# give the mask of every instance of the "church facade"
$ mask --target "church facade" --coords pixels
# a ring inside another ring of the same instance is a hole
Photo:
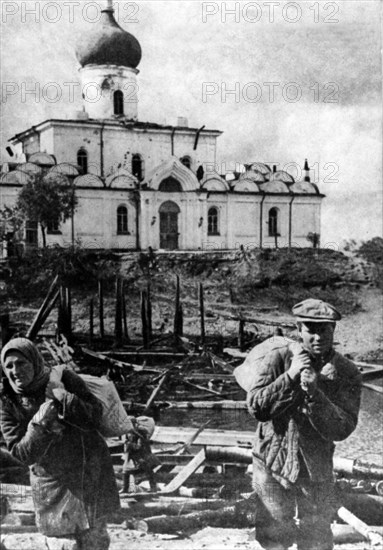
[[[63,246],[76,242],[87,248],[104,248],[122,250],[138,250],[150,247],[154,250],[193,250],[232,249],[240,247],[308,246],[307,234],[320,234],[320,210],[323,196],[310,180],[310,171],[306,160],[303,181],[295,181],[289,173],[260,162],[248,163],[244,172],[231,178],[216,172],[216,142],[222,131],[204,128],[189,128],[186,119],[180,118],[176,127],[140,121],[137,112],[137,67],[141,58],[141,48],[136,38],[122,29],[115,20],[112,5],[109,1],[92,33],[83,37],[76,50],[83,89],[94,95],[84,101],[84,108],[72,120],[56,118],[44,121],[14,136],[10,141],[21,153],[23,162],[3,167],[0,183],[0,207],[14,205],[22,185],[37,173],[61,174],[73,188],[78,200],[78,205],[72,217],[63,223],[59,221],[48,228],[47,243]],[[25,235],[26,246],[40,244],[36,224],[31,220],[27,225]]]

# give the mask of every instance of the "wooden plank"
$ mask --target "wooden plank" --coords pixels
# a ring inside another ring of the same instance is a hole
[[[251,447],[253,443],[255,432],[251,431],[221,430],[217,429],[206,429],[201,433],[200,433],[194,443],[196,445],[208,445],[231,446]],[[151,439],[152,442],[159,443],[175,444],[187,441],[194,433],[195,429],[192,428],[178,427],[156,426]]]
[[[205,450],[201,449],[185,467],[176,476],[168,485],[166,485],[163,491],[165,493],[172,493],[178,490],[189,477],[204,463],[206,457],[205,454]]]
[[[383,394],[383,387],[379,386],[378,385],[364,382],[362,385],[364,387],[378,393]]]
[[[234,410],[247,410],[247,405],[246,401],[223,400],[223,401],[212,402],[204,401],[182,401],[162,402],[158,402],[157,405],[161,406],[161,404],[167,404],[167,409],[173,408],[180,409],[206,409],[221,410],[225,409]]]

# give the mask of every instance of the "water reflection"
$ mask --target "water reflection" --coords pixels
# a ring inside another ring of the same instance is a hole
[[[336,450],[337,455],[353,459],[359,458],[383,465],[383,395],[368,389],[363,389],[362,396],[362,403],[358,426],[354,433],[347,440],[337,443]],[[212,410],[175,409],[161,412],[161,425],[171,426],[198,427],[209,419],[212,419],[208,429],[249,430],[255,430],[256,422],[246,410]]]

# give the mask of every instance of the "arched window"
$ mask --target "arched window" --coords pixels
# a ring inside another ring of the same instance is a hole
[[[132,174],[140,181],[142,181],[144,176],[143,169],[143,161],[140,155],[135,153],[132,157]]]
[[[190,169],[191,169],[191,158],[189,156],[185,156],[180,159],[180,160],[183,165]]]
[[[123,115],[124,113],[124,101],[123,92],[120,90],[116,90],[113,95],[114,103],[114,114],[117,115]]]
[[[218,213],[218,209],[215,207],[211,207],[208,211],[208,235],[219,235]]]
[[[86,150],[82,148],[78,150],[77,155],[77,164],[80,168],[83,175],[88,173],[88,155]]]
[[[279,228],[279,209],[275,207],[274,207],[269,210],[268,226],[269,224],[269,236],[276,236],[280,235]]]
[[[159,191],[166,192],[180,192],[182,191],[182,187],[179,181],[174,178],[170,176],[170,177],[166,178],[162,180],[159,186]]]
[[[119,206],[117,209],[117,234],[128,234],[128,214],[126,206]]]

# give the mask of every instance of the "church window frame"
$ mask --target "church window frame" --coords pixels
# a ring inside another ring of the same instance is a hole
[[[114,115],[119,116],[123,116],[124,114],[124,96],[122,91],[120,90],[116,90],[113,94],[113,109]]]
[[[180,158],[180,162],[186,167],[191,170],[192,166],[192,160],[190,156],[188,155],[184,155],[184,156]]]
[[[214,206],[211,206],[208,210],[208,217],[207,232],[209,236],[220,235],[219,228],[219,211],[218,207]]]
[[[269,210],[268,217],[268,224],[269,236],[271,237],[280,236],[280,213],[279,208],[275,207],[273,207]]]
[[[143,181],[144,177],[144,162],[142,156],[137,153],[132,155],[131,168],[133,176],[135,176],[140,182]]]
[[[84,175],[88,173],[88,153],[86,149],[82,147],[77,151],[77,164],[81,170],[82,175]]]
[[[128,227],[128,209],[126,205],[122,204],[117,207],[117,235],[125,235],[129,234]]]

